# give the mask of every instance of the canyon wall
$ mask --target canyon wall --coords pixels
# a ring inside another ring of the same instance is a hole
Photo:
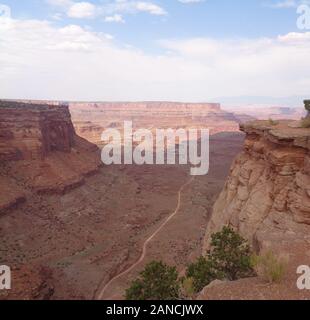
[[[233,164],[224,188],[214,206],[211,220],[207,229],[205,245],[207,249],[210,238],[210,234],[221,229],[223,225],[229,224],[236,229],[258,249],[268,246],[277,246],[291,238],[296,239],[310,236],[310,129],[294,128],[290,126],[291,122],[283,120],[276,125],[271,125],[266,121],[249,122],[240,128],[246,135],[243,152],[237,156]]]
[[[259,253],[271,250],[275,255],[285,261],[286,271],[284,278],[280,283],[266,286],[259,278],[244,279],[233,282],[219,282],[213,283],[202,291],[198,298],[205,299],[309,299],[309,292],[297,289],[296,282],[297,278],[296,271],[299,265],[308,265],[310,260],[310,129],[296,128],[294,121],[280,121],[277,125],[272,125],[267,121],[254,121],[241,126],[241,130],[246,133],[246,137],[243,150],[234,161],[223,190],[214,205],[212,215],[207,228],[204,244],[204,253],[209,249],[211,234],[221,230],[224,225],[230,225],[249,241],[254,251]]]
[[[95,143],[100,143],[100,137],[104,128],[122,128],[124,121],[133,121],[133,128],[146,128],[151,130],[158,128],[171,128],[175,129],[182,128],[209,128],[212,134],[225,131],[238,131],[239,123],[244,121],[254,119],[245,115],[236,116],[234,113],[223,111],[219,103],[191,103],[169,102],[105,102],[99,103],[71,103],[69,104],[75,128],[80,135],[89,140]]]
[[[20,100],[19,102],[29,103],[33,105],[38,104],[44,104],[48,103],[50,106],[59,107],[65,109],[69,106],[73,124],[78,135],[96,144],[101,144],[101,134],[107,128],[114,128],[122,130],[124,121],[132,121],[134,129],[141,128],[146,128],[152,130],[159,128],[167,129],[190,128],[209,128],[212,135],[219,132],[235,132],[239,130],[239,124],[248,121],[256,119],[244,113],[236,114],[233,112],[222,110],[220,103],[189,103],[164,101],[128,102],[68,102],[54,101]]]
[[[72,122],[68,106],[62,105],[35,104],[12,101],[0,101],[0,214],[24,202],[33,193],[63,193],[83,183],[85,177],[97,171],[101,164],[99,150],[97,146],[76,135]]]
[[[44,104],[38,104],[34,105],[25,103],[16,102],[0,101],[0,110],[1,114],[0,123],[0,160],[20,160],[43,159],[52,151],[70,152],[74,144],[74,140],[75,132],[72,124],[69,110],[67,106],[56,106]]]

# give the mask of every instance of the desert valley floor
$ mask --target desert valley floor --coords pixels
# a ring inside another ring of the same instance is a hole
[[[148,244],[145,259],[128,273],[110,284],[105,292],[101,292],[106,283],[116,275],[129,268],[140,257],[143,243],[176,208],[178,196],[178,189],[191,178],[188,166],[103,166],[98,173],[87,178],[85,184],[63,195],[31,195],[31,199],[8,214],[1,216],[0,236],[4,241],[1,248],[2,259],[16,267],[14,274],[18,285],[13,292],[16,297],[26,297],[32,294],[31,287],[37,297],[60,299],[68,298],[75,299],[89,299],[96,298],[109,299],[113,298],[121,299],[128,284],[143,268],[146,263],[155,259],[160,259],[170,264],[177,265],[181,273],[187,264],[201,254],[202,242],[212,206],[222,188],[233,159],[241,149],[243,141],[243,133],[220,133],[212,136],[210,151],[210,170],[208,175],[195,177],[182,191],[180,208],[177,214]],[[0,171],[3,175],[6,169],[3,165]],[[40,288],[42,277],[44,285]]]

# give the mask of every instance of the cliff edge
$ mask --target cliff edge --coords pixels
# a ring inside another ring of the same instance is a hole
[[[95,145],[76,135],[72,122],[68,106],[64,105],[35,104],[12,101],[0,101],[0,214],[24,202],[31,193],[63,193],[83,183],[85,177],[97,171],[101,164],[99,150]]]
[[[230,225],[249,241],[256,252],[271,250],[279,256],[285,257],[288,262],[288,273],[285,286],[281,288],[288,293],[287,298],[300,297],[296,285],[296,270],[299,265],[309,265],[310,257],[310,129],[294,127],[294,121],[281,121],[274,123],[267,121],[254,121],[240,126],[240,129],[246,133],[244,148],[234,161],[223,190],[215,203],[210,221],[207,228],[204,244],[204,251],[208,249],[211,234],[218,231],[225,225]],[[255,280],[246,279],[231,283],[223,283],[211,288],[206,288],[200,298],[222,298],[226,299],[251,298],[282,298],[278,287],[277,294],[271,290],[256,289]]]

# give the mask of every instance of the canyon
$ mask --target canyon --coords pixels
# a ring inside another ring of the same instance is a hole
[[[209,248],[210,235],[228,224],[247,239],[256,252],[271,250],[288,261],[288,271],[284,283],[267,285],[257,277],[230,282],[217,281],[204,289],[197,299],[272,299],[309,298],[309,293],[296,289],[296,267],[308,263],[310,256],[310,157],[310,129],[297,127],[296,121],[257,121],[249,116],[223,111],[219,104],[193,104],[166,102],[114,103],[63,103],[55,101],[0,101],[0,263],[11,266],[13,290],[0,292],[0,299],[123,299],[124,291],[147,263],[155,259],[176,266],[182,276],[186,267]],[[189,165],[117,165],[103,166],[100,159],[101,133],[104,128],[122,128],[124,120],[132,120],[136,128],[211,128],[210,147],[210,169],[208,175],[196,177],[189,182]]]
[[[46,102],[0,101],[1,146],[0,181],[1,194],[0,235],[1,240],[0,255],[1,263],[11,266],[13,290],[0,292],[0,299],[94,299],[103,285],[134,263],[140,255],[144,241],[172,214],[177,202],[179,189],[189,178],[189,167],[185,165],[101,166],[100,151],[96,145],[87,141],[76,133],[71,117],[72,112],[67,104]],[[180,271],[201,252],[202,240],[213,202],[221,189],[232,159],[240,149],[243,135],[236,132],[214,134],[211,139],[211,175],[197,178],[182,194],[182,205],[176,218],[172,219],[149,245],[145,259],[142,264],[110,289],[110,297],[122,298],[124,289],[150,259],[162,259],[172,264],[178,264]],[[100,136],[96,135],[93,141],[97,141]],[[152,115],[148,121],[152,123]]]
[[[145,128],[151,130],[158,128],[166,129],[170,128],[175,129],[182,128],[186,129],[191,128],[208,128],[212,134],[225,131],[230,132],[238,131],[239,123],[253,119],[255,119],[244,114],[236,115],[231,112],[224,111],[218,103],[190,103],[168,102],[134,102],[86,103],[70,102],[69,106],[75,128],[78,134],[92,142],[100,144],[100,135],[103,128],[112,128],[121,129],[124,121],[132,121],[134,128]]]
[[[225,111],[219,103],[189,103],[164,101],[142,102],[67,102],[51,101],[29,100],[19,100],[19,102],[33,105],[44,104],[48,103],[51,106],[57,107],[62,105],[69,108],[73,124],[77,134],[91,142],[98,145],[102,144],[101,139],[102,130],[109,128],[114,128],[122,131],[124,121],[132,121],[134,129],[143,128],[154,130],[158,128],[166,129],[170,128],[175,129],[182,128],[186,129],[191,128],[209,128],[211,134],[222,132],[235,132],[239,131],[239,124],[248,121],[253,120],[256,118],[241,112],[237,114],[231,111]]]

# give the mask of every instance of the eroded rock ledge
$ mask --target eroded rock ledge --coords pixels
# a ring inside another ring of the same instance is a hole
[[[296,267],[302,264],[309,264],[310,258],[310,129],[294,128],[294,122],[284,121],[272,125],[267,121],[254,121],[241,126],[241,130],[246,133],[243,152],[239,154],[233,163],[225,185],[214,206],[212,216],[207,229],[204,244],[204,250],[208,249],[211,234],[218,231],[225,225],[230,225],[249,241],[257,252],[270,249],[277,255],[284,256],[288,262],[288,277],[286,285],[291,288],[290,296],[299,297],[299,293],[296,287]],[[243,298],[238,293],[238,282],[236,283],[227,283],[224,288],[231,290],[229,298]],[[206,289],[201,298],[215,298],[213,290]],[[273,298],[277,299],[281,296],[275,294]],[[259,289],[258,294],[253,298],[259,298]]]
[[[291,128],[292,122],[283,121],[276,125],[271,125],[264,121],[254,121],[241,126],[241,130],[246,133],[246,137],[243,152],[237,156],[233,164],[224,188],[214,206],[212,217],[206,235],[206,247],[211,233],[220,229],[224,224],[229,224],[235,227],[241,234],[260,247],[270,239],[271,234],[282,239],[293,232],[294,228],[307,228],[310,224],[310,129]],[[262,236],[265,232],[268,236]]]
[[[101,164],[99,152],[97,146],[76,135],[72,122],[68,106],[64,105],[34,104],[11,101],[0,101],[0,210],[0,214],[15,207],[26,200],[27,196],[33,192],[40,193],[63,193],[83,183],[85,177],[97,171]]]

